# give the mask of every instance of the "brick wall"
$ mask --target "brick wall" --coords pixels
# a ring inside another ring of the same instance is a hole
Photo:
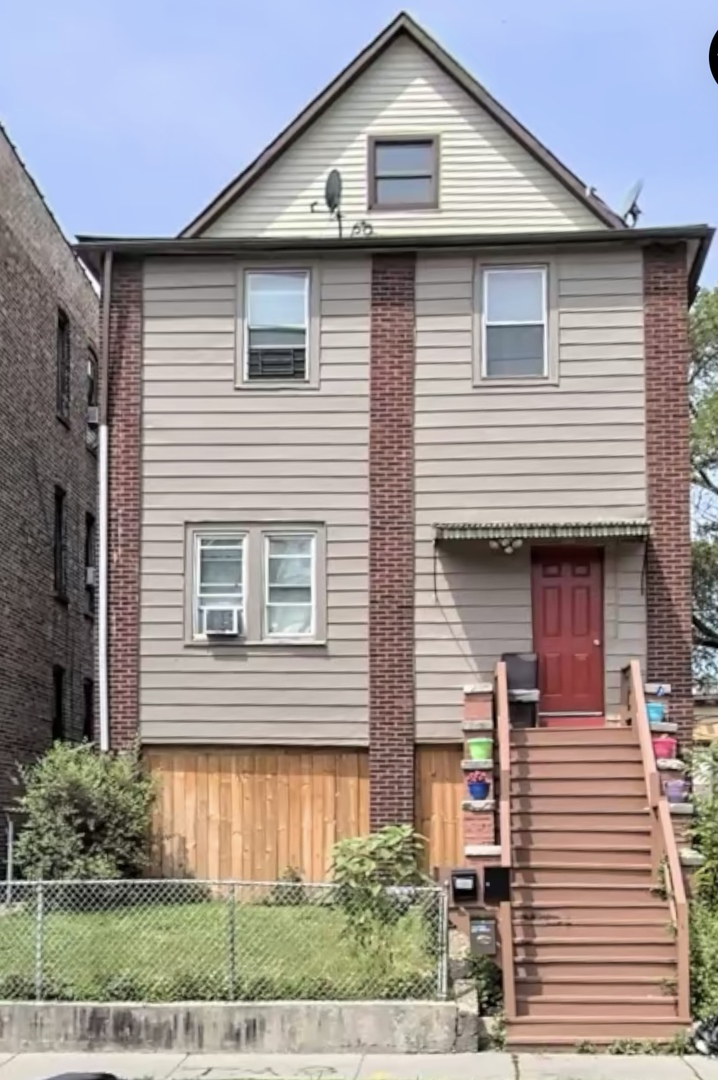
[[[83,679],[94,679],[93,658],[94,621],[88,611],[85,584],[85,514],[96,513],[96,457],[86,444],[87,369],[88,347],[98,345],[98,299],[10,143],[0,127],[0,524],[2,539],[0,546],[0,810],[6,808],[19,790],[11,781],[19,763],[28,763],[49,746],[52,738],[53,665],[65,668],[64,716],[67,737],[82,738],[84,717]],[[66,312],[70,323],[71,371],[69,424],[65,424],[56,416],[56,342],[58,306]],[[66,491],[66,601],[54,597],[54,486]],[[4,853],[4,814],[0,812],[0,863]]]
[[[371,301],[369,475],[370,494],[369,589],[369,735],[370,819],[373,830],[389,823],[413,823],[414,781],[414,368],[414,308],[415,264],[413,257],[377,257],[373,259]]]
[[[672,689],[670,701],[671,719],[678,721],[682,740],[689,739],[692,730],[690,506],[689,419],[687,388],[688,354],[686,252],[684,245],[646,248],[644,259],[646,382],[646,437],[649,517],[653,526],[647,561],[647,672],[649,680],[670,682]]]
[[[142,274],[141,263],[116,262],[113,269],[110,313],[109,399],[108,423],[109,435],[109,539],[108,626],[110,741],[112,749],[128,748],[137,736],[139,700],[139,630],[141,446]]]

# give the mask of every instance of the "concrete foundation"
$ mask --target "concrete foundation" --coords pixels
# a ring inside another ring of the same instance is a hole
[[[0,1052],[153,1050],[190,1053],[207,1052],[287,1053],[335,1053],[356,1051],[391,1053],[450,1053],[476,1050],[484,1024],[477,1015],[453,1002],[418,1002],[382,1001],[374,1002],[308,1002],[127,1004],[0,1002]]]

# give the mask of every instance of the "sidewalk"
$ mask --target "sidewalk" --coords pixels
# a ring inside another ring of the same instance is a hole
[[[125,1080],[640,1080],[718,1080],[718,1061],[699,1057],[556,1055],[513,1055],[500,1053],[452,1055],[267,1055],[241,1054],[103,1053],[82,1054],[40,1053],[0,1054],[0,1080],[42,1080],[63,1072],[109,1072]]]

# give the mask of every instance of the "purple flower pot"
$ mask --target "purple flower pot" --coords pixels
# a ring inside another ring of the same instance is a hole
[[[476,800],[483,800],[487,798],[489,793],[489,785],[488,781],[468,783],[468,789],[471,799]]]
[[[664,792],[669,803],[680,803],[685,801],[688,795],[689,787],[688,782],[682,779],[676,780],[667,780],[664,784]]]

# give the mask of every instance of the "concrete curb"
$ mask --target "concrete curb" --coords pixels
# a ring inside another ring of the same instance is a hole
[[[332,1053],[355,1052],[444,1054],[476,1050],[483,1025],[476,1014],[459,1007],[456,1002],[384,1001],[370,1002],[176,1003],[172,1004],[0,1002],[0,1052],[43,1051],[95,1051],[160,1050],[170,1052]]]

